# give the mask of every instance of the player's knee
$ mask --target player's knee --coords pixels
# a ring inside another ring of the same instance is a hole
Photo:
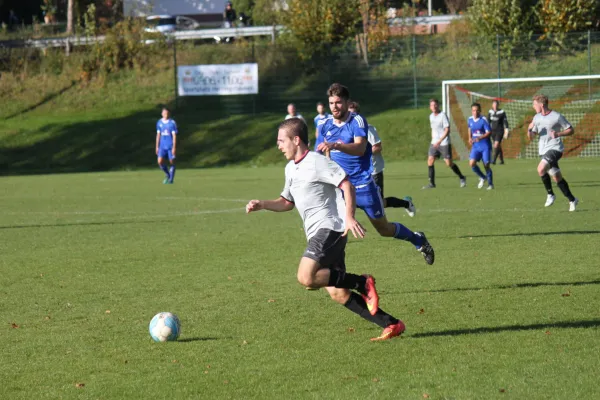
[[[476,165],[476,161],[472,159],[470,160],[469,161],[469,165],[470,167],[474,167]]]
[[[428,166],[433,166],[435,161],[435,158],[430,156],[428,158]]]
[[[390,237],[394,235],[395,231],[395,227],[392,223],[389,223],[385,224],[373,224],[378,233],[382,236],[386,237]]]
[[[542,176],[546,174],[546,164],[542,163],[540,164],[539,164],[537,169],[539,176]]]
[[[488,171],[489,171],[491,167],[490,168],[490,163],[488,162],[489,163],[485,163],[484,166],[485,170]]]
[[[333,290],[329,291],[330,296],[332,300],[342,305],[347,303],[349,299],[351,293],[347,290],[341,289],[336,289],[338,290]]]
[[[306,287],[313,287],[314,279],[313,275],[304,271],[298,271],[297,276],[298,282],[302,285]]]
[[[445,159],[445,164],[446,162],[447,167],[452,168],[454,164],[452,160],[450,159]]]

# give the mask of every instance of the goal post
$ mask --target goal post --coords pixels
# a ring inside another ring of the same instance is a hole
[[[442,81],[442,107],[450,120],[452,143],[458,156],[462,159],[468,158],[469,151],[468,144],[467,121],[471,114],[471,104],[476,102],[482,105],[482,115],[486,118],[493,100],[498,100],[502,109],[506,112],[511,135],[501,144],[506,158],[533,158],[538,157],[536,140],[530,142],[527,138],[527,128],[535,113],[532,107],[532,97],[537,94],[548,95],[550,108],[562,113],[575,129],[575,135],[565,139],[565,156],[578,157],[600,156],[600,75],[579,75],[577,76],[564,76],[521,78],[454,80]]]

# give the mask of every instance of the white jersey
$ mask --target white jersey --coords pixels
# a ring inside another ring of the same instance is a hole
[[[376,153],[378,154],[373,153],[372,157],[372,161],[373,169],[372,175],[378,174],[384,170],[384,161],[383,157],[381,153]],[[382,142],[375,127],[371,125],[368,125],[368,142],[373,146]]]
[[[304,121],[305,121],[302,115],[301,114],[297,114],[294,116],[288,114],[285,116],[285,120],[287,120],[293,118],[298,118]]]
[[[542,155],[546,154],[550,150],[555,150],[562,153],[564,150],[564,145],[561,137],[552,139],[549,134],[550,130],[557,132],[563,131],[571,127],[571,125],[562,114],[555,111],[550,111],[550,113],[546,115],[539,113],[534,116],[532,131],[537,133],[539,137],[539,154]]]
[[[432,137],[431,144],[437,143],[444,134],[444,130],[450,127],[449,120],[446,114],[441,110],[437,115],[433,113],[430,114],[430,121]],[[450,144],[450,134],[441,142],[440,146],[446,146]]]
[[[343,233],[345,225],[345,203],[341,191],[338,187],[347,176],[346,172],[335,162],[316,152],[308,152],[300,162],[290,161],[285,168],[285,185],[281,195],[285,199],[294,203],[303,221],[304,229],[308,240],[321,229],[327,229]]]

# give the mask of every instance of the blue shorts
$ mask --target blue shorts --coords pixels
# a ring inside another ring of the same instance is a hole
[[[167,156],[169,160],[172,160],[176,158],[173,154],[172,152],[172,148],[159,148],[158,157],[159,158],[167,158]]]
[[[370,219],[378,219],[384,217],[385,215],[383,200],[378,187],[372,179],[368,184],[363,187],[356,188],[356,195],[357,207],[364,211]]]
[[[475,160],[476,162],[483,161],[484,164],[489,164],[491,160],[491,147],[476,148],[474,145],[471,150],[470,157],[468,157],[472,160]]]

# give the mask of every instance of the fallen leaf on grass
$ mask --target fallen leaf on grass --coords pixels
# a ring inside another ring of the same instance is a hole
[[[86,385],[83,383],[75,383],[75,387],[78,388],[82,388]]]
[[[230,276],[227,277],[228,280],[232,280],[232,277]]]
[[[379,382],[379,379],[377,378],[373,378],[372,381],[375,382]]]
[[[350,327],[346,330],[351,333],[355,332],[355,328]]]
[[[561,294],[562,297],[567,297],[571,296],[571,292],[570,291],[566,291],[568,292]]]
[[[245,339],[242,343],[242,345],[247,345],[248,343]]]
[[[501,392],[499,393],[505,393],[506,391],[506,390],[502,388],[498,390]]]
[[[222,382],[225,384],[228,384],[229,382],[230,381],[226,380]]]
[[[110,310],[106,310],[105,312],[106,314],[110,314],[112,312]]]
[[[269,303],[273,303],[276,301],[273,299],[269,299],[268,301]]]
[[[44,316],[44,320],[49,320],[52,318],[50,316],[46,316],[45,318]]]
[[[425,393],[423,394],[423,398],[428,399],[430,397],[429,394]]]
[[[205,369],[204,374],[208,374],[208,372],[210,371],[206,370]]]
[[[14,329],[21,327],[20,326],[13,322],[12,324],[11,322],[11,327]]]
[[[550,335],[552,333],[548,330],[546,331],[545,332],[546,335]]]
[[[416,313],[419,314],[424,314],[425,310],[422,308]]]

